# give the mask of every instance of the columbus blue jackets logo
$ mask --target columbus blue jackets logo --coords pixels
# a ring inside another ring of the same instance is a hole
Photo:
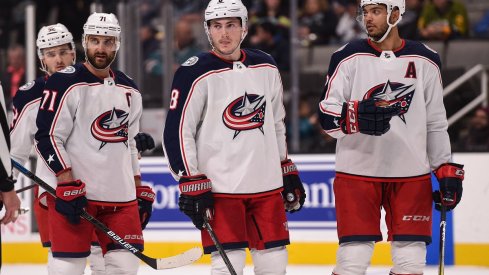
[[[91,132],[94,138],[101,141],[100,149],[108,143],[118,143],[123,142],[127,148],[128,132],[128,113],[122,110],[114,108],[110,111],[107,111],[97,117],[92,123],[91,128]]]
[[[406,122],[404,114],[408,112],[415,92],[415,85],[408,85],[387,81],[387,83],[380,84],[372,88],[368,91],[363,99],[372,98],[378,99],[386,103],[386,106],[399,106],[401,110],[399,116],[405,124]]]
[[[263,134],[263,126],[265,118],[266,103],[263,96],[252,94],[247,94],[245,91],[245,95],[234,100],[226,107],[223,113],[223,123],[230,129],[235,130],[233,139],[237,137],[240,132],[248,130],[259,129]]]

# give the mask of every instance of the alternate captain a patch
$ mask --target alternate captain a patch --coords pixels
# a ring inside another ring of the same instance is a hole
[[[128,132],[128,113],[124,111],[119,109],[113,108],[112,110],[105,112],[97,117],[92,123],[91,128],[91,132],[94,138],[102,142],[100,146],[99,150],[103,147],[108,143],[118,143],[123,142],[127,148]]]
[[[235,131],[234,134],[233,139],[237,137],[241,131],[245,131],[249,130],[258,129],[264,134],[263,127],[265,119],[266,102],[263,95],[249,94],[245,92],[244,96],[242,96],[232,101],[225,109],[222,116],[225,126]]]

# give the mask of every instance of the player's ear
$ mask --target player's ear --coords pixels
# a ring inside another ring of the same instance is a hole
[[[398,20],[400,15],[400,11],[398,7],[395,7],[393,11],[391,13],[390,20],[388,21],[392,24],[393,24]]]

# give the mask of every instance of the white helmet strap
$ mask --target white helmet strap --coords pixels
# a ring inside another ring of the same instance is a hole
[[[387,19],[388,28],[384,34],[380,39],[376,40],[372,37],[369,36],[369,37],[373,42],[380,43],[384,41],[385,40],[392,29],[394,27],[400,22],[402,18],[402,14],[399,14],[399,18],[394,23],[390,23],[390,19],[392,14],[392,9],[391,11],[388,7],[387,10],[387,16],[386,21]]]

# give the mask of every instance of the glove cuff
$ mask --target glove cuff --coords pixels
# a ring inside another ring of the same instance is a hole
[[[341,126],[341,130],[346,134],[352,134],[356,133],[360,131],[358,117],[358,106],[359,102],[357,101],[350,101],[343,103],[343,105],[340,124]]]
[[[461,180],[464,180],[464,174],[463,165],[454,163],[446,163],[441,165],[434,171],[434,172],[437,179],[448,178],[457,178]]]
[[[282,172],[283,176],[292,175],[298,175],[298,171],[296,165],[289,159],[282,161],[281,164]]]
[[[75,180],[77,181],[70,181],[62,182],[58,183],[57,187],[56,188],[56,196],[61,199],[67,201],[71,201],[80,197],[82,197],[86,195],[86,188],[85,183],[79,180]]]
[[[195,196],[200,195],[204,193],[209,192],[212,190],[212,182],[204,175],[197,175],[195,176],[185,176],[181,177],[179,185],[180,192],[185,195]]]
[[[147,186],[137,186],[136,189],[136,195],[138,199],[143,199],[152,203],[155,199],[155,194],[151,187]]]

